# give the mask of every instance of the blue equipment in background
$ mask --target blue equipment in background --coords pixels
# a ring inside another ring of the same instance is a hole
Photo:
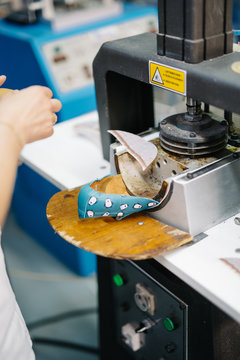
[[[111,18],[64,30],[53,29],[51,23],[41,20],[37,23],[32,25],[18,25],[4,20],[0,21],[0,41],[2,50],[0,60],[1,74],[7,74],[6,88],[20,89],[35,84],[46,85],[52,89],[55,97],[59,98],[64,105],[59,115],[59,121],[67,120],[96,109],[96,105],[92,75],[92,61],[103,42],[150,31],[157,31],[156,8],[131,4],[124,4],[122,13]]]
[[[234,30],[239,30],[240,32],[240,0],[234,0],[233,3],[233,26]]]
[[[59,98],[64,105],[59,115],[59,121],[64,121],[96,109],[95,95],[92,74],[92,62],[101,45],[105,41],[129,36],[148,31],[157,31],[157,12],[156,7],[127,4],[123,7],[123,13],[111,18],[66,30],[53,30],[50,23],[42,21],[33,25],[17,25],[4,20],[0,21],[0,41],[2,49],[0,60],[1,74],[7,74],[7,81],[4,86],[15,89],[20,89],[34,84],[45,85],[52,89],[55,97]],[[71,245],[53,232],[46,217],[46,207],[51,196],[59,190],[23,163],[19,168],[12,205],[16,219],[21,227],[44,246],[64,263],[78,274],[84,277],[96,271],[96,256]]]
[[[235,43],[239,43],[240,41],[240,0],[234,0],[233,3],[233,21],[234,37],[234,41]]]

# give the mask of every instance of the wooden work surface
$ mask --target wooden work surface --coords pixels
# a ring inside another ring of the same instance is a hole
[[[192,236],[175,228],[162,223],[144,214],[133,214],[122,220],[118,221],[112,218],[105,218],[79,219],[77,208],[77,199],[80,188],[71,190],[67,190],[56,193],[50,200],[47,207],[47,218],[56,233],[72,244],[82,249],[96,254],[101,256],[119,259],[124,259],[141,260],[155,257],[168,251],[176,248],[192,240]]]

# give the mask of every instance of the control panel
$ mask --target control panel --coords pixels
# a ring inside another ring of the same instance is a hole
[[[182,360],[187,359],[188,319],[188,305],[165,288],[150,276],[141,272],[135,267],[126,262],[119,261],[114,263],[112,276],[114,309],[117,341],[124,348],[130,359],[145,360]]]
[[[104,42],[135,35],[144,32],[156,32],[158,27],[157,22],[157,17],[153,15],[149,15],[126,21],[122,23],[102,27],[83,33],[69,36],[45,43],[42,48],[46,65],[50,71],[55,83],[61,92],[65,93],[79,89],[93,84],[92,62],[100,47]]]
[[[177,277],[154,259],[139,261],[129,261],[109,259],[98,257],[99,309],[100,360],[204,360],[226,360],[239,359],[239,345],[240,327],[238,323],[232,319],[211,303],[198,292]]]

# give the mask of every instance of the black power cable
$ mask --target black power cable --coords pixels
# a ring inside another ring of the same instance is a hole
[[[29,330],[32,330],[36,328],[51,324],[56,322],[65,320],[72,317],[82,316],[94,313],[98,311],[98,309],[96,308],[90,308],[86,309],[82,309],[70,311],[56,315],[50,317],[35,321],[26,325]]]
[[[99,310],[96,308],[89,308],[87,309],[82,309],[70,311],[53,316],[46,318],[27,324],[28,329],[31,330],[44,326],[48,325],[74,317],[88,315],[96,312]],[[37,337],[32,337],[33,347],[38,344],[43,344],[53,346],[58,346],[87,352],[95,354],[99,354],[99,349],[97,348],[85,345],[73,343],[55,339],[49,339],[35,336]]]
[[[32,339],[33,345],[33,349],[34,347],[34,345],[40,344],[44,344],[46,345],[62,347],[79,350],[79,351],[83,351],[99,355],[99,349],[98,349],[94,347],[78,344],[64,341],[52,339],[50,339],[39,337],[33,337]]]

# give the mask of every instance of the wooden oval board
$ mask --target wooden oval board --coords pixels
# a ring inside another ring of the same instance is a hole
[[[48,220],[55,232],[68,242],[82,249],[93,253],[97,255],[118,259],[142,260],[155,257],[168,251],[176,248],[193,240],[191,235],[173,227],[160,222],[142,213],[130,215],[122,220],[118,221],[110,217],[85,219],[79,219],[78,215],[77,204],[78,195],[80,188],[71,190],[67,190],[56,193],[50,200],[47,206],[47,216]]]

